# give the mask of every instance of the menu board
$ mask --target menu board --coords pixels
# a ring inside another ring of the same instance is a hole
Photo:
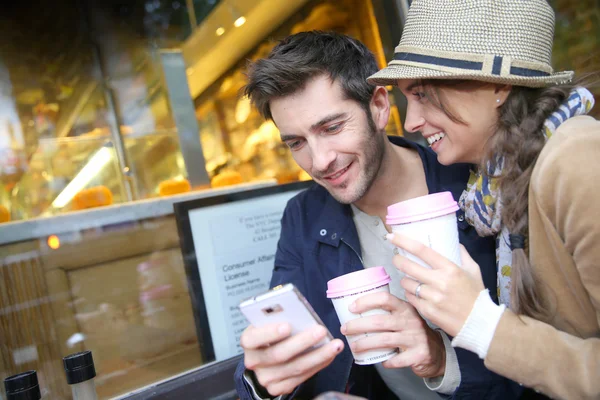
[[[248,323],[237,307],[243,300],[268,290],[274,264],[274,260],[281,229],[281,217],[288,201],[311,183],[303,182],[254,190],[176,204],[175,206],[184,256],[190,287],[197,328],[203,341],[203,351],[208,359],[222,360],[240,354],[242,350],[239,344],[241,334]]]

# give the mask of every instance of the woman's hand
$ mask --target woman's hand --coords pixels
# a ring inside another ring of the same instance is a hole
[[[393,260],[396,267],[408,276],[401,280],[402,287],[406,290],[407,299],[423,316],[431,321],[453,337],[458,334],[470,313],[479,294],[484,288],[480,269],[461,244],[462,267],[458,266],[435,251],[419,242],[399,234],[395,234],[391,241],[395,245],[416,256],[433,268],[431,269],[426,268],[400,255],[396,255]],[[414,296],[420,285],[419,296]]]
[[[352,304],[349,309],[354,313],[363,313],[375,309],[382,309],[390,312],[390,314],[382,314],[362,317],[348,322],[341,327],[341,332],[345,335],[354,335],[375,332],[379,334],[362,338],[350,344],[352,351],[356,353],[385,348],[400,348],[401,353],[382,363],[385,368],[396,368],[411,367],[415,374],[421,377],[428,378],[442,376],[445,371],[445,349],[442,338],[439,333],[431,329],[414,308],[406,302],[387,292],[378,292],[361,297]]]

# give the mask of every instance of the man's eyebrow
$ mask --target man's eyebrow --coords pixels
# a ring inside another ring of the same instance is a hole
[[[347,113],[343,112],[331,115],[325,117],[316,123],[312,125],[311,126],[310,131],[315,131],[322,127],[324,125],[332,121],[343,118],[347,116]]]
[[[284,142],[290,141],[299,138],[299,136],[298,135],[294,135],[290,134],[290,135],[281,134],[280,137],[281,137],[281,141]]]

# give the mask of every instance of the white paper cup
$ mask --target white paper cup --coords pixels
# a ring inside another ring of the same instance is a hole
[[[363,296],[368,294],[380,292],[389,292],[389,283],[391,280],[383,267],[373,267],[359,271],[344,275],[329,281],[328,284],[327,297],[331,299],[341,324],[358,318],[382,314],[391,314],[387,311],[382,309],[376,309],[360,314],[351,313],[348,308],[354,301]],[[397,348],[389,348],[357,353],[352,352],[356,364],[363,365],[375,364],[386,360],[399,353]],[[347,335],[346,338],[349,344],[364,337],[376,335],[379,333],[365,333],[356,335]]]
[[[455,213],[459,208],[450,192],[441,192],[412,199],[389,206],[386,223],[391,226],[393,232],[403,234],[426,245],[450,260],[459,266],[461,265],[461,260],[458,231]],[[399,253],[408,258],[426,267],[431,267],[419,258],[399,248]]]

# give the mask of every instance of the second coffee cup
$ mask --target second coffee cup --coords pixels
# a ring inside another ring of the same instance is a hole
[[[349,311],[349,306],[356,300],[361,297],[372,293],[383,292],[389,292],[389,282],[392,280],[383,267],[372,267],[341,276],[332,280],[328,281],[327,297],[331,299],[341,324],[355,319],[374,315],[385,314],[391,314],[387,311],[382,309],[375,309],[360,314],[356,314]],[[382,362],[392,357],[398,353],[398,348],[387,348],[357,353],[353,353],[355,363],[361,365],[368,365]],[[347,335],[346,339],[351,343],[362,338],[369,336],[377,335],[378,333],[366,333],[355,335]]]
[[[415,198],[394,204],[388,207],[386,223],[391,226],[393,233],[400,233],[420,242],[431,248],[459,266],[461,265],[461,260],[458,231],[455,213],[459,208],[451,192],[441,192]],[[427,264],[417,257],[399,248],[399,253],[424,266],[430,268]]]

